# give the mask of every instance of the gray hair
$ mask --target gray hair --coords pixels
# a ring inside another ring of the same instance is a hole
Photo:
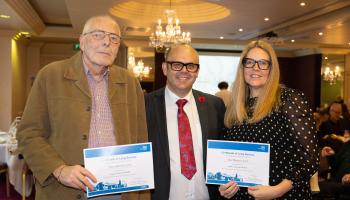
[[[116,20],[110,16],[108,15],[97,15],[99,16],[94,16],[88,19],[85,24],[83,29],[82,34],[83,34],[87,33],[91,31],[91,27],[94,21],[95,22],[97,20],[108,20],[110,21],[118,28],[119,32],[119,37],[121,33],[120,32],[120,27]]]

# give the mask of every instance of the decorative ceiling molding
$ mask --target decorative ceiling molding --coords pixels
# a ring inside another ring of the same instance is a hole
[[[18,15],[30,26],[35,33],[39,35],[39,34],[43,32],[45,28],[45,25],[42,20],[37,13],[33,8],[28,1],[29,0],[5,0],[10,7],[15,10]]]
[[[194,0],[188,1],[190,0],[185,1],[177,0],[172,4],[166,1],[160,1],[158,4],[153,1],[128,1],[120,3],[115,5],[109,9],[110,14],[124,19],[140,21],[150,23],[156,23],[159,18],[166,20],[166,16],[164,13],[165,10],[176,10],[176,16],[180,21],[181,24],[201,23],[219,20],[229,16],[230,14],[230,10],[223,6],[217,4],[205,2]]]
[[[277,25],[261,30],[257,32],[244,33],[235,35],[235,38],[239,38],[243,40],[248,40],[256,37],[260,35],[268,32],[273,31],[277,32],[280,36],[288,35],[294,34],[302,32],[310,31],[311,30],[324,28],[323,25],[325,21],[330,21],[340,17],[344,18],[344,16],[348,16],[347,14],[350,8],[350,1],[339,1],[330,5],[326,5],[320,9],[302,16],[292,19],[286,21]]]
[[[0,36],[3,36],[11,38],[15,36],[17,32],[12,30],[0,30]]]

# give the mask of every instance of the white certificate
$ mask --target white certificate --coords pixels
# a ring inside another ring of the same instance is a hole
[[[211,184],[224,184],[232,180],[236,182],[240,186],[245,187],[259,185],[269,185],[269,174],[270,152],[270,144],[260,143],[239,142],[231,141],[208,140],[207,147],[207,160],[206,179],[206,183]]]
[[[141,143],[139,144],[122,145],[96,148],[84,149],[84,158],[85,168],[89,170],[97,179],[97,183],[94,183],[94,190],[92,191],[87,188],[87,197],[92,197],[102,195],[150,189],[154,188],[153,164],[152,147],[152,143]]]

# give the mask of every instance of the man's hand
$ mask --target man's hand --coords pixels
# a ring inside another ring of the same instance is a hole
[[[219,189],[220,195],[228,199],[232,198],[237,192],[239,189],[239,187],[236,182],[232,181],[231,181],[226,184],[222,185],[220,185]]]
[[[78,189],[86,190],[86,186],[91,190],[93,190],[93,186],[88,179],[88,177],[91,181],[95,182],[97,181],[94,175],[92,174],[86,169],[79,165],[71,166],[65,165],[63,165],[59,167],[53,172],[53,174],[58,180],[58,181],[64,185]]]

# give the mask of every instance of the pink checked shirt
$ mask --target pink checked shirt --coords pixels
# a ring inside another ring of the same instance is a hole
[[[108,96],[108,76],[109,72],[107,68],[102,79],[97,81],[93,77],[91,73],[87,67],[85,67],[85,71],[87,76],[88,83],[90,88],[92,101],[91,120],[90,125],[88,145],[89,148],[98,147],[109,146],[116,145],[116,139],[114,133],[115,129]]]

